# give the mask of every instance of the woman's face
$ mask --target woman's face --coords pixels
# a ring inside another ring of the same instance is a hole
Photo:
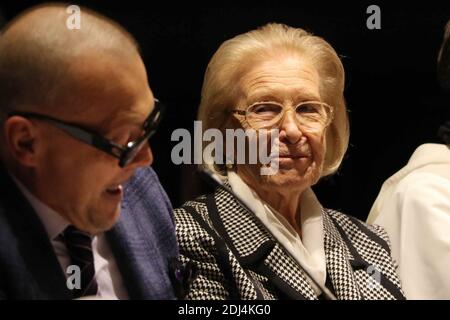
[[[248,106],[261,102],[274,102],[283,106],[284,116],[273,128],[279,129],[279,171],[273,175],[261,175],[260,171],[261,165],[251,165],[247,164],[237,165],[237,172],[249,185],[255,189],[277,190],[284,189],[289,192],[300,192],[317,182],[320,176],[324,159],[325,147],[324,135],[325,128],[317,130],[312,130],[298,121],[298,116],[293,108],[304,101],[321,101],[319,90],[320,79],[317,71],[311,62],[294,55],[285,55],[265,60],[257,64],[240,79],[239,88],[243,94],[238,104],[238,109],[245,110]],[[243,116],[235,115],[243,129],[250,129],[250,125]]]

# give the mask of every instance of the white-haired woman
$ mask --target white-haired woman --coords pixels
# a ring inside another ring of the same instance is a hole
[[[334,293],[338,299],[402,299],[403,296],[391,257],[387,236],[381,228],[367,225],[342,213],[322,207],[311,188],[321,177],[332,174],[339,166],[347,148],[349,131],[343,94],[344,84],[344,72],[342,64],[333,48],[325,41],[302,30],[278,24],[269,24],[261,28],[238,36],[222,44],[209,63],[204,80],[199,116],[204,130],[215,128],[223,132],[227,129],[278,129],[278,172],[272,175],[261,175],[261,165],[235,163],[231,166],[215,164],[213,168],[224,179],[226,184],[246,202],[248,210],[230,194],[219,188],[212,194],[188,202],[175,212],[177,234],[182,260],[196,263],[199,273],[187,297],[191,299],[319,299],[324,297],[323,291]]]

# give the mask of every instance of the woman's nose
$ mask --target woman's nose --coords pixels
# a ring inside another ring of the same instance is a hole
[[[279,129],[280,129],[279,136],[281,141],[289,142],[290,144],[294,144],[298,142],[301,138],[303,134],[300,128],[296,119],[295,111],[291,110],[287,110],[282,120],[281,121]]]

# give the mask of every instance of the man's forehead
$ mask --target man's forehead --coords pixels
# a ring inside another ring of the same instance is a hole
[[[91,62],[86,63],[82,69],[76,71],[75,82],[76,92],[80,93],[80,99],[77,99],[83,109],[84,117],[87,118],[91,117],[92,121],[98,124],[101,123],[101,128],[110,127],[108,124],[118,125],[122,123],[142,124],[150,113],[154,106],[154,100],[153,95],[149,87],[144,66],[139,57],[133,57],[132,61],[125,63],[119,61],[112,56],[107,59],[102,59],[102,63],[96,65]],[[92,68],[88,67],[92,64]]]
[[[132,108],[122,108],[110,113],[103,122],[102,127],[109,129],[113,129],[114,127],[127,125],[126,126],[138,127],[141,128],[143,124],[150,114],[154,108],[154,103],[153,99],[144,105],[143,105]]]
[[[115,122],[120,122],[132,125],[141,126],[148,117],[151,112],[150,108],[149,107],[146,112],[131,110],[133,111],[122,112],[117,114],[116,119],[112,120]],[[151,107],[152,110],[154,108],[152,107]]]

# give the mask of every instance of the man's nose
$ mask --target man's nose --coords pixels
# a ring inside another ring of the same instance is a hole
[[[297,122],[296,117],[295,111],[291,110],[287,110],[282,120],[281,121],[279,129],[280,129],[280,141],[286,141],[290,143],[290,144],[294,144],[298,142],[301,138],[303,134]]]
[[[136,168],[141,167],[145,167],[150,166],[153,162],[153,154],[149,143],[145,143],[144,145],[139,151],[135,157],[132,161],[130,165],[131,166]]]

